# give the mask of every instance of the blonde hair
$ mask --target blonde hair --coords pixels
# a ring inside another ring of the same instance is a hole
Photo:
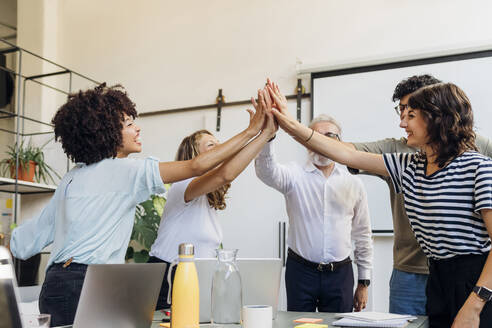
[[[175,159],[178,161],[189,160],[195,157],[199,154],[199,140],[205,133],[212,136],[214,135],[207,130],[199,130],[184,138],[178,148]],[[230,187],[230,184],[227,184],[220,187],[216,190],[206,194],[209,205],[216,210],[222,210],[226,208],[225,196],[227,192]]]

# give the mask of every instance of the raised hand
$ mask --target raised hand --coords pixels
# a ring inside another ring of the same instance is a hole
[[[255,109],[255,113],[250,109],[247,110],[250,115],[250,123],[248,128],[255,136],[261,130],[263,126],[265,121],[265,117],[267,106],[264,100],[264,95],[262,90],[258,90],[258,104],[252,96],[251,101]],[[271,113],[271,104],[269,110]]]
[[[279,126],[288,133],[294,136],[293,133],[294,125],[298,123],[294,116],[288,111],[287,104],[287,100],[285,96],[281,92],[277,84],[273,82],[268,78],[266,88],[268,92],[274,103],[272,105],[272,111]]]
[[[266,87],[270,95],[274,102],[273,107],[282,112],[286,112],[288,113],[287,103],[287,99],[286,98],[281,92],[277,84],[273,82],[269,79],[267,79],[267,83]]]

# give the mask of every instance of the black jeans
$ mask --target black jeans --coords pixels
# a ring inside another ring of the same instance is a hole
[[[64,268],[62,263],[51,265],[47,271],[45,279],[40,293],[39,302],[39,307],[40,313],[47,313],[51,315],[51,326],[71,325],[73,323],[84,280],[87,268],[86,264],[71,263],[68,267]]]
[[[171,264],[156,257],[151,256],[148,261],[147,263],[165,263],[167,264],[163,280],[159,294],[158,300],[156,306],[156,310],[167,309],[171,308],[171,304],[167,302],[168,291],[169,289],[169,285],[167,281],[167,277],[169,269]],[[176,269],[176,267],[173,268],[172,276],[172,280],[170,281],[173,281]]]
[[[426,291],[427,297],[427,303],[426,310],[429,317],[429,328],[445,327],[450,328],[456,315],[472,291],[480,275],[488,255],[488,253],[481,255],[470,255],[456,256],[450,259],[436,260],[429,260],[429,274]],[[491,327],[492,319],[492,305],[489,301],[484,307],[480,315],[480,328]]]
[[[354,278],[352,266],[350,262],[343,265],[332,271],[320,271],[314,268],[301,263],[288,255],[286,266],[285,280],[287,295],[287,311],[310,312],[315,312],[317,308],[319,312],[351,312],[353,308],[353,294]]]

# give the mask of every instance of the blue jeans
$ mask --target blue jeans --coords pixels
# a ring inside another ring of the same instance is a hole
[[[411,273],[393,269],[390,281],[390,292],[389,311],[392,313],[418,315],[426,315],[426,287],[428,275],[424,274]]]
[[[87,268],[87,265],[75,263],[71,263],[68,267],[63,268],[62,264],[52,264],[47,271],[45,279],[40,293],[39,302],[39,307],[40,313],[47,313],[51,315],[51,326],[71,325],[73,323],[84,280]]]

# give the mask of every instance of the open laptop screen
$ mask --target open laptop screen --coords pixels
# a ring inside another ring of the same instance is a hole
[[[14,272],[9,252],[4,248],[0,246],[0,328],[22,328],[21,320],[15,292],[16,285]]]

